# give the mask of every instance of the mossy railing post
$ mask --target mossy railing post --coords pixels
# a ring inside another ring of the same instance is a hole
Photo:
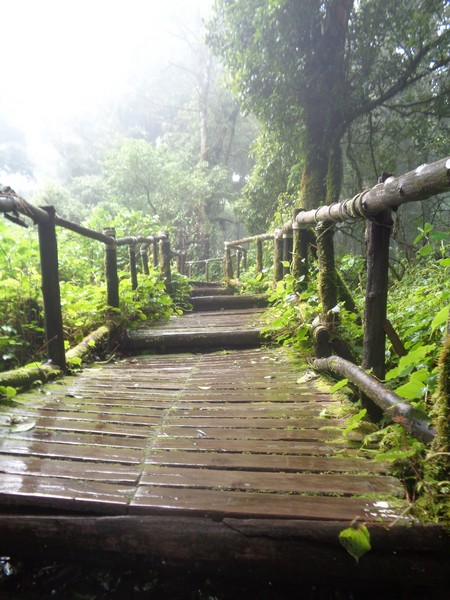
[[[387,316],[387,308],[389,261],[389,248],[391,231],[393,223],[391,209],[387,209],[367,222],[366,234],[367,248],[367,276],[364,319],[363,359],[362,364],[363,369],[372,369],[373,375],[382,381],[385,377],[385,324]]]
[[[238,279],[240,278],[241,270],[241,266],[242,252],[240,248],[238,248],[236,252],[236,278]]]
[[[171,257],[170,242],[168,234],[164,232],[162,238],[159,243],[160,261],[160,270],[161,276],[165,284],[168,291],[170,291],[171,287]]]
[[[107,289],[107,305],[112,308],[119,308],[119,282],[117,268],[117,248],[115,240],[116,236],[116,231],[114,227],[103,229],[104,235],[111,237],[111,243],[105,245],[105,274]]]
[[[159,248],[158,241],[156,238],[152,243],[152,256],[153,268],[156,269],[159,267]]]
[[[292,221],[293,238],[292,261],[292,274],[294,278],[298,283],[297,287],[299,290],[303,290],[307,288],[308,266],[308,239],[307,230],[300,228],[300,227],[296,220],[297,215],[305,209],[296,208],[293,210]]]
[[[263,270],[263,255],[262,240],[258,239],[256,242],[256,272],[260,274]]]
[[[55,209],[51,206],[43,207],[49,216],[48,222],[39,222],[38,229],[43,298],[47,351],[48,359],[54,364],[59,366],[62,370],[66,369],[65,351],[59,280],[57,239],[55,225]]]
[[[208,282],[209,282],[209,261],[207,258],[205,261],[205,281]]]
[[[137,270],[136,259],[136,244],[129,244],[128,248],[129,250],[130,275],[131,279],[132,289],[136,290],[138,286]]]
[[[225,244],[225,280],[228,282],[233,279],[233,269],[231,251],[231,247],[227,244]]]
[[[334,249],[334,227],[332,223],[325,221],[316,224],[317,240],[317,250],[319,270],[318,285],[319,296],[322,306],[322,321],[325,326],[330,328],[332,332],[338,324],[338,314],[333,310],[337,303],[337,290],[336,273]]]
[[[436,429],[436,436],[431,449],[431,454],[425,464],[425,472],[430,475],[430,479],[436,481],[448,481],[450,477],[450,313],[447,320],[447,328],[444,334],[443,345],[438,364],[438,374],[437,387],[432,397],[432,403],[431,416]]]
[[[243,270],[246,271],[248,267],[248,254],[247,249],[243,248],[242,253],[243,251]]]
[[[177,256],[177,267],[179,274],[184,275],[185,273],[185,263],[186,255],[184,251],[180,251]]]
[[[277,229],[275,232],[274,241],[274,281],[275,283],[283,279],[283,266],[282,262],[283,258],[283,239],[281,234],[281,230]]]
[[[387,308],[389,261],[389,248],[391,231],[393,223],[391,209],[386,209],[371,220],[367,222],[366,232],[367,250],[367,276],[365,300],[362,369],[367,370],[371,369],[374,376],[381,381],[385,379],[385,324],[387,316]],[[380,419],[383,413],[379,408],[362,396],[362,402],[373,419]]]
[[[283,243],[283,275],[290,273],[291,268],[293,239],[291,233],[284,233],[282,237]]]
[[[142,244],[140,248],[140,253],[142,264],[143,272],[145,275],[149,275],[149,270],[148,249],[148,245],[146,244]]]

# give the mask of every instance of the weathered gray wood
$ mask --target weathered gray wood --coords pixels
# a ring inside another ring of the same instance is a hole
[[[303,212],[297,215],[296,221],[299,226],[304,226],[314,224],[320,221],[343,222],[375,216],[387,209],[395,208],[405,203],[426,199],[446,191],[450,188],[450,156],[427,165],[422,165],[411,171],[399,177],[392,177],[370,189],[365,191],[351,199],[321,207],[315,210]],[[283,226],[283,231],[291,226],[291,220]]]
[[[83,236],[103,243],[108,245],[109,244],[114,243],[109,235],[87,228],[63,218],[58,215],[55,215],[55,224],[59,226],[79,234]]]
[[[370,375],[360,368],[348,361],[338,356],[332,356],[328,358],[316,359],[312,363],[315,369],[320,370],[327,370],[347,378],[353,383],[384,412],[391,418],[396,417],[399,423],[410,433],[426,443],[432,441],[435,433],[430,422],[425,414],[411,405],[402,398],[387,388],[374,377]]]

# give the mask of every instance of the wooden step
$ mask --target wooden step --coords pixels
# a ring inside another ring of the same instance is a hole
[[[268,297],[264,294],[260,294],[256,295],[221,295],[203,296],[191,297],[191,302],[194,311],[204,311],[230,309],[238,309],[262,307],[266,307],[268,304]]]
[[[262,340],[260,331],[262,326],[261,317],[262,309],[243,308],[238,310],[224,310],[187,313],[180,317],[175,317],[166,322],[130,331],[124,345],[125,352],[131,352],[149,350],[159,353],[168,353],[203,350],[208,351],[221,349],[226,350],[258,347]]]
[[[233,290],[230,288],[222,286],[214,286],[208,285],[210,286],[193,287],[191,293],[191,297],[208,296],[218,296],[229,295],[233,294]]]
[[[159,353],[171,353],[175,352],[224,350],[250,348],[254,348],[260,346],[262,340],[260,331],[257,329],[237,330],[231,329],[231,330],[218,332],[212,331],[186,332],[163,332],[159,333],[155,332],[142,330],[136,335],[134,331],[132,339],[127,342],[125,349],[128,352],[132,351],[153,350]]]

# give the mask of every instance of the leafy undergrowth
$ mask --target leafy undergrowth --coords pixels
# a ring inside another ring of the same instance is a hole
[[[37,232],[32,228],[26,230],[0,220],[0,372],[44,359],[46,353]],[[81,341],[83,337],[104,323],[110,317],[106,307],[106,288],[103,272],[103,245],[63,229],[58,229],[59,267],[62,311],[66,345],[71,346]],[[189,286],[186,278],[173,272],[171,296],[167,292],[157,270],[151,268],[148,276],[139,275],[137,291],[131,289],[127,252],[119,253],[120,305],[117,321],[128,326],[147,321],[166,319],[188,307]],[[127,217],[118,215],[131,227],[145,226],[145,222],[134,223]],[[94,215],[93,222],[86,225],[99,228]]]

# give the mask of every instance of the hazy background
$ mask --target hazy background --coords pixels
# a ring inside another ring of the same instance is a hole
[[[2,58],[2,75],[0,101],[0,146],[11,141],[21,146],[20,151],[26,151],[32,166],[32,178],[10,172],[0,171],[0,182],[17,187],[17,192],[28,193],[47,178],[57,177],[60,156],[55,147],[55,139],[69,136],[75,122],[97,123],[111,115],[142,82],[142,77],[150,69],[162,79],[186,51],[184,41],[180,40],[179,31],[188,21],[197,22],[206,15],[213,0],[61,0],[16,0],[1,3],[2,33],[0,37],[0,50]]]

